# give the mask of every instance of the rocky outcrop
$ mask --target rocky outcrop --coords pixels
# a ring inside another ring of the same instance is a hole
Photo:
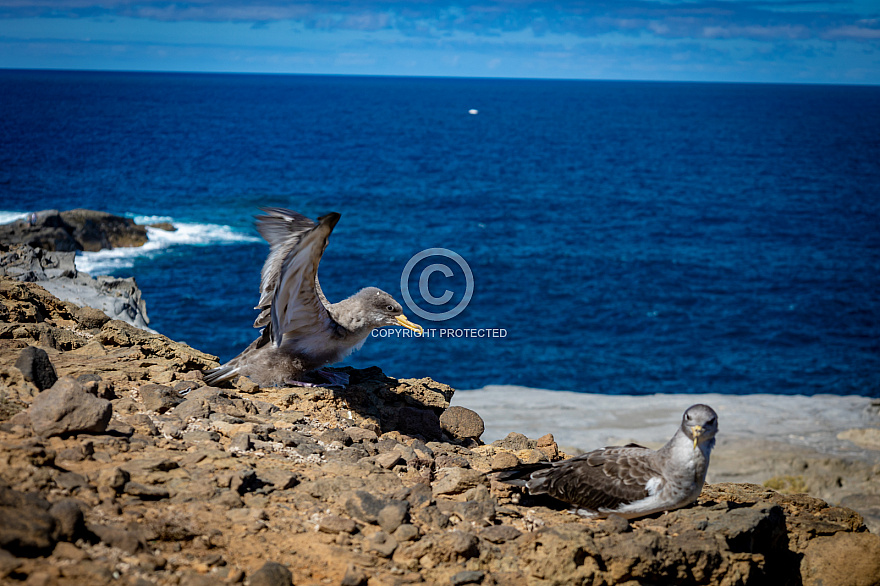
[[[80,209],[75,209],[70,211],[46,210],[34,212],[35,221],[31,222],[30,218],[0,226],[0,241],[9,244],[21,244],[50,251],[96,251],[109,248],[141,246],[147,242],[146,227],[137,225],[130,219],[99,211]]]
[[[70,301],[82,306],[80,313],[84,316],[90,313],[92,321],[96,322],[119,319],[140,328],[148,328],[149,320],[146,311],[146,305],[141,292],[133,278],[118,278],[107,276],[92,277],[75,269],[74,252],[49,251],[24,245],[7,246],[0,243],[0,275],[23,282],[36,282],[62,300]]]
[[[353,383],[345,390],[322,388],[260,388],[243,379],[224,389],[205,385],[200,371],[216,365],[214,357],[118,321],[94,322],[69,303],[54,298],[36,284],[0,281],[0,419],[0,581],[63,584],[322,584],[726,584],[875,584],[880,580],[880,537],[866,531],[858,513],[805,495],[788,495],[748,483],[707,485],[697,503],[687,508],[634,521],[580,519],[552,501],[526,496],[492,479],[491,471],[537,459],[564,459],[551,434],[536,439],[514,433],[488,446],[478,441],[476,414],[449,410],[452,388],[429,379],[394,379],[378,369],[345,369]],[[113,412],[106,428],[83,425],[56,435],[37,432],[42,400],[57,389],[82,400],[83,395],[109,403]],[[38,345],[59,377],[54,386],[42,391],[15,366],[23,350]]]

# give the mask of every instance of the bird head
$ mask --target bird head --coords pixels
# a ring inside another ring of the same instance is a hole
[[[700,442],[701,443],[708,441],[714,438],[718,430],[718,417],[715,411],[711,407],[701,404],[697,404],[692,406],[686,410],[683,416],[681,427],[682,430],[689,439],[693,440],[694,450]]]
[[[424,330],[421,326],[410,321],[403,313],[401,305],[389,294],[375,287],[368,287],[358,292],[357,296],[367,312],[367,324],[372,328],[391,326],[400,326],[422,334]]]

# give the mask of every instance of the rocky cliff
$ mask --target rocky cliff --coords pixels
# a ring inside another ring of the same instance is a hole
[[[858,513],[805,495],[786,495],[752,484],[707,485],[697,503],[685,509],[629,522],[618,517],[603,521],[579,519],[552,502],[521,496],[511,487],[493,482],[490,471],[520,462],[564,458],[550,435],[535,440],[515,433],[488,446],[478,440],[483,424],[473,411],[447,407],[455,390],[431,379],[394,379],[375,368],[350,372],[352,383],[347,389],[260,388],[242,379],[235,387],[217,388],[204,385],[200,370],[216,365],[215,357],[54,297],[38,285],[0,278],[0,526],[0,579],[3,583],[78,584],[347,584],[513,584],[880,584],[880,538],[866,531]]]

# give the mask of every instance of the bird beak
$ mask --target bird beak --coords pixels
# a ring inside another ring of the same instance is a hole
[[[400,315],[395,318],[398,324],[403,327],[419,333],[419,335],[423,335],[424,332],[423,327],[408,320],[404,315]]]
[[[694,449],[696,449],[699,438],[703,431],[702,425],[697,425],[692,427],[692,432],[694,437],[693,442]]]

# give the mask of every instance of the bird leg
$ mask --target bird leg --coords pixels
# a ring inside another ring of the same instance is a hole
[[[342,386],[344,387],[348,385],[351,377],[345,373],[328,371],[328,370],[319,369],[316,372],[325,378],[329,382],[331,386]]]
[[[322,388],[335,386],[330,384],[318,384],[300,381],[290,379],[285,381],[285,384],[291,386],[296,386],[312,388]]]
[[[339,386],[344,387],[348,385],[350,378],[348,374],[319,369],[314,371],[314,372],[327,380],[328,384],[322,384],[312,383],[295,380],[287,380],[286,383],[292,386],[298,386],[316,388],[314,387],[322,388]]]

